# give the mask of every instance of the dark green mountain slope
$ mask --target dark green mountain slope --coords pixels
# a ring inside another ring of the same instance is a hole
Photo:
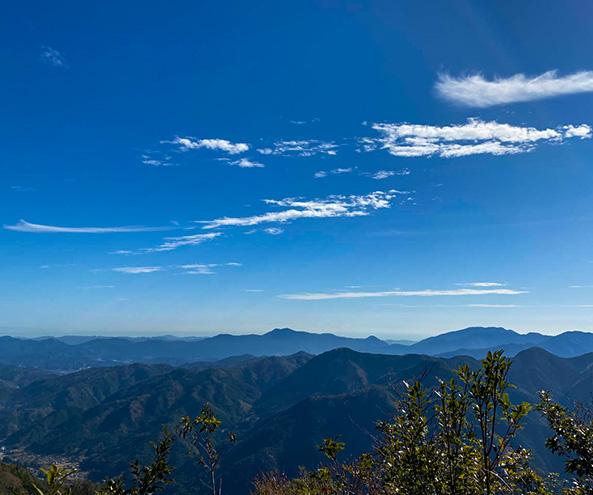
[[[240,480],[249,480],[263,469],[279,469],[295,475],[298,464],[313,468],[322,458],[314,453],[322,438],[342,434],[347,446],[346,455],[355,456],[373,447],[374,421],[386,419],[394,412],[394,402],[403,379],[409,381],[421,376],[426,386],[437,386],[437,377],[447,380],[453,376],[451,370],[466,362],[472,366],[478,366],[476,361],[463,357],[446,360],[424,356],[387,356],[363,354],[341,349],[318,356],[266,392],[256,404],[256,409],[263,417],[229,455],[225,471],[237,493],[248,493]],[[538,390],[549,390],[566,404],[570,398],[588,401],[593,390],[593,354],[570,359],[556,357],[543,349],[532,348],[517,355],[508,380],[518,387],[510,392],[513,400],[538,403]],[[563,473],[563,465],[560,459],[544,448],[544,441],[551,433],[538,413],[534,411],[528,417],[526,429],[518,436],[517,443],[533,450],[537,467]],[[271,412],[276,413],[267,419],[265,415]]]
[[[21,420],[16,428],[11,413],[0,418],[0,426],[10,433],[4,442],[8,448],[23,447],[30,453],[43,455],[62,454],[75,459],[85,459],[81,467],[99,477],[124,471],[131,456],[148,457],[150,449],[148,442],[158,436],[163,424],[173,427],[183,415],[197,415],[205,402],[213,403],[217,414],[229,427],[245,429],[256,420],[251,407],[263,392],[310,359],[304,352],[293,356],[261,358],[247,366],[224,369],[192,370],[161,365],[157,366],[135,365],[126,367],[102,368],[75,373],[47,383],[35,382],[12,399]]]
[[[313,397],[302,400],[290,408],[275,415],[267,420],[263,420],[244,436],[234,449],[228,453],[223,466],[223,478],[230,493],[248,494],[250,480],[263,473],[278,470],[292,476],[297,475],[300,466],[311,468],[317,467],[324,461],[324,457],[316,451],[323,438],[334,437],[340,434],[340,441],[345,441],[348,447],[346,455],[352,457],[362,454],[373,446],[375,432],[375,421],[386,418],[395,411],[394,406],[396,395],[389,387],[371,385],[346,394]]]
[[[256,405],[260,415],[265,416],[288,407],[305,398],[323,395],[335,395],[357,391],[374,384],[389,386],[405,379],[426,376],[427,383],[434,383],[434,376],[449,376],[451,368],[456,368],[460,362],[467,362],[466,358],[447,360],[411,354],[399,356],[376,355],[356,352],[350,349],[337,349],[315,357],[304,366],[298,369],[263,395]]]
[[[55,413],[63,415],[65,410],[77,410],[82,411],[100,403],[106,398],[122,388],[156,375],[165,373],[173,369],[167,365],[158,365],[150,366],[138,364],[126,366],[107,368],[96,368],[65,375],[52,376],[35,381],[19,389],[12,389],[10,394],[5,399],[4,411],[0,410],[0,438],[15,432],[23,428],[27,428]]]
[[[375,421],[387,418],[394,410],[394,400],[401,391],[402,381],[422,378],[425,386],[437,386],[437,378],[449,379],[459,364],[479,365],[473,358],[461,357],[445,359],[421,355],[399,356],[361,353],[347,349],[338,349],[313,357],[302,353],[286,357],[238,359],[244,364],[232,367],[227,359],[223,369],[193,369],[139,365],[91,370],[38,381],[12,392],[11,404],[17,408],[0,416],[0,425],[6,432],[14,417],[20,417],[20,429],[3,440],[6,447],[25,449],[30,453],[64,456],[82,460],[81,467],[98,479],[105,475],[114,476],[127,469],[127,461],[137,457],[146,461],[149,453],[148,442],[158,436],[162,424],[174,425],[182,415],[196,416],[206,401],[211,402],[225,429],[237,431],[239,442],[225,453],[222,467],[226,485],[237,495],[246,494],[249,480],[262,471],[276,468],[294,475],[299,464],[312,467],[321,460],[314,449],[322,439],[340,434],[347,445],[346,456],[354,456],[372,448]],[[568,359],[558,357],[542,349],[532,348],[517,354],[509,379],[517,388],[512,391],[513,399],[536,403],[539,389],[549,389],[557,399],[568,403],[569,397],[588,401],[593,391],[593,354]],[[539,467],[561,470],[558,459],[547,452],[543,442],[549,433],[537,412],[532,412],[518,442],[534,451]],[[177,445],[172,459],[178,467],[177,478],[188,486],[196,486],[194,461],[184,458],[184,447]]]
[[[0,494],[5,495],[15,495],[34,493],[33,483],[42,486],[40,480],[24,467],[17,465],[2,463],[0,463]]]

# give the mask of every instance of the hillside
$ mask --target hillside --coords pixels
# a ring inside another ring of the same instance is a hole
[[[42,486],[40,480],[24,467],[18,465],[8,464],[0,462],[0,493],[4,495],[19,495],[22,493],[33,493],[34,489],[33,484],[37,484],[38,486]]]
[[[260,358],[246,366],[222,369],[193,370],[162,365],[142,365],[86,370],[45,381],[38,381],[13,392],[6,408],[0,416],[0,429],[6,437],[4,443],[8,449],[25,448],[28,452],[41,455],[64,454],[72,458],[84,459],[81,467],[97,476],[124,470],[133,452],[149,454],[149,442],[159,435],[163,423],[172,426],[183,416],[197,414],[205,402],[211,402],[225,425],[247,427],[253,420],[252,405],[263,392],[310,359],[304,352],[293,356]]]
[[[140,365],[97,369],[44,379],[12,391],[10,407],[0,414],[0,428],[8,434],[3,443],[17,461],[20,448],[32,454],[69,456],[80,461],[80,467],[97,480],[105,475],[114,476],[125,470],[132,457],[149,458],[148,442],[158,436],[163,423],[173,427],[182,415],[197,415],[204,403],[210,400],[225,429],[236,431],[239,442],[225,453],[222,467],[229,488],[239,495],[247,493],[248,481],[263,470],[276,468],[295,475],[299,465],[314,467],[321,459],[315,448],[320,439],[340,434],[347,443],[346,455],[354,456],[372,447],[375,421],[388,418],[394,410],[394,402],[401,390],[402,381],[422,377],[426,386],[436,386],[437,378],[449,379],[461,363],[479,366],[473,358],[459,357],[447,359],[414,354],[401,356],[361,353],[347,349],[338,349],[313,357],[303,353],[285,357],[243,358],[233,367],[227,359],[220,368],[195,369]],[[537,390],[548,389],[560,400],[571,398],[588,401],[593,391],[591,372],[593,354],[572,358],[560,358],[540,348],[532,348],[517,354],[509,379],[517,388],[510,393],[514,399],[537,403]],[[535,452],[540,468],[561,470],[558,460],[542,446],[548,430],[537,413],[531,413],[518,441]],[[173,460],[178,467],[177,477],[182,483],[190,483],[194,472],[193,461],[184,457],[184,448],[180,445],[174,449]]]

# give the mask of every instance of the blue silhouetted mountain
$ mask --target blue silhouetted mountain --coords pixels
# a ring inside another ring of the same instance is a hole
[[[17,367],[32,367],[49,370],[72,371],[92,367],[110,366],[135,363],[153,364],[164,363],[177,366],[195,363],[194,369],[207,368],[207,363],[229,358],[248,360],[250,356],[286,356],[301,352],[317,355],[337,348],[348,348],[359,352],[396,355],[417,354],[444,357],[464,355],[482,359],[488,351],[502,349],[510,356],[532,347],[539,347],[561,357],[572,357],[593,352],[593,333],[574,331],[552,336],[535,333],[521,334],[514,331],[498,327],[471,327],[428,338],[412,344],[390,344],[373,336],[365,338],[351,338],[328,333],[319,334],[287,329],[276,329],[262,335],[238,335],[222,334],[207,338],[188,337],[183,339],[169,336],[145,338],[113,337],[88,340],[81,338],[78,344],[75,337],[66,337],[65,341],[51,338],[39,339],[26,339],[0,336],[0,366]]]
[[[405,353],[413,353],[433,355],[444,355],[448,353],[455,353],[459,350],[478,349],[499,349],[503,346],[518,345],[522,349],[539,345],[551,337],[536,333],[520,334],[514,331],[499,327],[472,327],[464,329],[445,333],[437,336],[430,337],[411,345],[403,346],[397,344],[390,346],[390,353],[398,354]]]

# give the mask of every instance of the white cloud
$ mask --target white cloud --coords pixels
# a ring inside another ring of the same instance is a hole
[[[541,75],[529,78],[523,74],[518,74],[508,78],[496,78],[492,80],[487,80],[480,74],[456,78],[448,75],[440,75],[435,87],[438,95],[446,100],[467,106],[481,108],[510,103],[530,101],[578,93],[593,92],[593,71],[582,71],[567,76],[559,77],[556,71],[550,71]]]
[[[217,264],[192,264],[188,265],[181,265],[180,268],[184,269],[186,274],[199,275],[214,274],[213,268],[220,266]]]
[[[376,180],[380,180],[388,178],[397,174],[393,171],[389,171],[381,170],[371,175],[372,178]]]
[[[180,265],[179,268],[183,269],[185,274],[198,275],[205,275],[214,274],[215,272],[213,268],[224,266],[229,266],[238,267],[243,265],[241,263],[229,262],[231,263],[217,264],[198,264]]]
[[[375,180],[382,180],[394,176],[405,176],[410,174],[410,170],[406,168],[407,169],[402,169],[398,171],[394,171],[380,170],[376,172],[361,172],[359,175],[371,178]]]
[[[241,159],[234,161],[230,161],[229,164],[232,165],[238,166],[242,168],[261,168],[265,167],[263,164],[255,161],[253,161],[247,158],[241,158]]]
[[[318,199],[310,201],[294,198],[289,198],[281,200],[263,200],[266,204],[286,208],[280,211],[274,211],[250,217],[226,217],[208,221],[198,222],[204,224],[203,228],[208,229],[231,226],[252,226],[264,223],[283,223],[303,218],[322,218],[367,216],[374,210],[390,208],[393,200],[399,195],[409,194],[403,191],[390,190],[389,192],[378,191],[362,196],[331,196],[325,199]]]
[[[144,249],[144,252],[154,252],[171,251],[183,246],[195,246],[207,241],[215,238],[222,234],[218,233],[209,233],[207,234],[198,234],[186,236],[165,238],[162,244],[154,248],[148,248]]]
[[[173,166],[177,166],[178,164],[171,161],[172,157],[165,155],[157,158],[156,156],[146,154],[142,156],[142,163],[148,165],[158,167],[162,166],[164,167]]]
[[[519,291],[508,289],[466,289],[444,290],[429,290],[409,291],[391,291],[369,292],[348,292],[326,293],[314,293],[288,294],[277,296],[285,299],[296,300],[319,300],[342,299],[369,298],[398,296],[401,297],[411,297],[415,296],[422,297],[455,296],[470,296],[493,295],[516,295],[526,293],[525,291]]]
[[[127,274],[141,274],[168,271],[172,270],[176,272],[181,271],[182,274],[201,275],[213,274],[216,272],[212,269],[219,267],[239,267],[243,264],[234,262],[227,263],[211,263],[189,264],[180,265],[158,266],[125,267],[112,268],[111,270],[117,272]],[[88,288],[105,288],[112,287],[114,286],[94,286]],[[97,269],[96,271],[104,271],[101,269]]]
[[[56,67],[69,68],[63,56],[59,51],[47,46],[42,46],[42,52],[40,56],[41,60],[47,64]]]
[[[162,267],[154,266],[146,266],[144,267],[127,267],[113,268],[112,270],[116,272],[127,274],[141,274],[157,272],[162,271]]]
[[[267,155],[294,156],[299,156],[304,157],[313,156],[318,154],[335,155],[337,154],[338,145],[333,142],[327,142],[316,140],[298,140],[296,141],[279,141],[274,143],[272,147],[258,149],[257,151],[262,154]]]
[[[315,179],[316,178],[321,178],[329,176],[327,175],[329,174],[338,175],[346,173],[349,173],[353,171],[353,170],[352,166],[348,168],[339,168],[333,169],[329,171],[320,171],[314,174]]]
[[[372,128],[380,133],[383,137],[374,139],[364,138],[360,140],[362,147],[359,151],[372,151],[378,148],[386,150],[394,156],[407,157],[438,156],[449,158],[481,154],[503,155],[521,153],[532,151],[538,142],[553,142],[560,143],[565,139],[577,137],[583,139],[592,137],[591,127],[585,124],[577,126],[564,126],[554,129],[545,129],[541,130],[531,127],[522,127],[494,122],[485,122],[478,119],[470,119],[465,124],[442,126],[421,125],[404,123],[394,124],[385,123],[373,124]]]
[[[591,131],[592,133],[591,127],[587,125],[583,125],[577,126],[567,125],[569,126],[563,126],[564,132],[564,136],[567,138],[578,137],[582,139],[591,137]]]
[[[310,123],[315,123],[319,122],[320,119],[318,118],[312,118],[312,119],[304,121],[296,120],[288,120],[288,123],[295,125],[304,125]]]
[[[3,229],[22,232],[39,233],[88,233],[92,234],[113,233],[140,232],[163,231],[172,230],[172,227],[142,227],[136,226],[114,227],[64,227],[33,224],[21,219],[16,225],[3,225]]]
[[[455,285],[459,285],[462,286],[481,287],[501,287],[509,284],[504,283],[492,282],[491,282],[474,282],[470,283],[460,283]]]
[[[534,147],[528,146],[502,145],[501,143],[493,142],[487,142],[482,144],[472,145],[462,145],[456,144],[444,147],[441,151],[440,156],[447,158],[452,158],[480,154],[491,154],[497,156],[522,153],[531,151]]]
[[[12,185],[14,186],[10,186],[10,189],[17,192],[34,192],[36,189],[34,187],[28,186]]]
[[[181,138],[183,137],[176,136],[173,141],[162,141],[162,143],[166,143],[178,145],[180,151],[188,151],[188,150],[205,148],[210,150],[223,151],[231,155],[239,154],[249,150],[249,145],[245,143],[233,143],[224,139],[199,139],[188,137]]]
[[[593,288],[593,285],[572,285],[574,286],[569,286],[569,288],[574,289],[592,288]]]
[[[267,228],[263,231],[271,235],[279,235],[283,233],[284,231],[283,229],[279,228]]]
[[[519,308],[526,307],[522,305],[504,304],[470,304],[466,306],[468,307],[477,308]]]

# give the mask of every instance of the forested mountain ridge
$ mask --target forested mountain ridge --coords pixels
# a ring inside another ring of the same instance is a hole
[[[23,451],[45,455],[70,455],[81,460],[80,467],[96,480],[124,472],[131,457],[147,458],[150,451],[148,442],[158,436],[163,424],[173,428],[181,416],[197,414],[205,402],[211,402],[226,431],[235,431],[239,440],[226,451],[221,469],[230,493],[247,494],[250,480],[263,471],[278,469],[291,475],[298,474],[298,466],[315,467],[323,458],[315,450],[321,439],[340,434],[346,443],[348,456],[355,456],[371,448],[375,434],[375,422],[389,418],[403,383],[421,377],[427,387],[435,387],[440,379],[447,380],[454,376],[452,370],[465,363],[476,369],[480,363],[469,357],[441,358],[418,355],[397,356],[356,352],[350,349],[336,349],[314,357],[302,353],[286,357],[256,358],[246,357],[240,365],[195,369],[157,365],[137,365],[89,370],[44,379],[13,390],[4,410],[0,412],[0,426],[6,435],[3,442],[9,453]],[[517,354],[508,380],[518,387],[510,392],[513,399],[537,403],[537,391],[546,388],[560,400],[567,397],[587,401],[593,390],[591,372],[593,354],[568,359],[555,356],[541,349],[533,348]],[[536,412],[528,416],[527,426],[518,438],[520,443],[533,449],[540,467],[559,471],[563,466],[542,446],[549,430]],[[180,487],[191,482],[194,461],[184,458],[184,449],[179,445],[173,452]]]

